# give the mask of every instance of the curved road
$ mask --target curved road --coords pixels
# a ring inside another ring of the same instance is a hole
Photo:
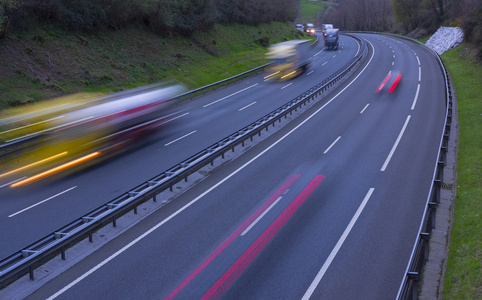
[[[183,194],[178,198],[58,277],[43,286],[30,298],[89,299],[195,299],[200,298],[253,299],[393,299],[396,295],[414,243],[431,182],[444,121],[445,104],[442,75],[434,57],[419,45],[385,36],[362,35],[370,44],[369,61],[340,87],[296,119]],[[315,66],[312,74],[294,81],[280,93],[274,94],[273,90],[285,86],[258,84],[255,77],[239,84],[254,90],[249,93],[250,102],[276,102],[281,95],[293,98],[289,89],[320,71]],[[321,51],[318,66],[325,59],[350,58],[357,50],[353,39],[343,37],[345,47],[338,53]],[[238,102],[222,101],[212,105],[209,114],[219,116],[221,122],[225,111],[233,111]],[[188,149],[197,132],[178,142]],[[169,138],[189,127],[177,126],[168,134]],[[235,118],[231,115],[228,122],[218,123],[214,128],[227,127]],[[227,94],[234,92],[225,88]]]
[[[339,52],[323,51],[323,43],[317,44],[311,52],[314,62],[308,72],[292,81],[279,83],[265,82],[261,74],[175,107],[164,114],[172,116],[173,120],[165,124],[161,130],[135,149],[93,167],[63,178],[58,177],[50,181],[45,180],[21,188],[10,188],[8,183],[18,179],[19,175],[0,179],[0,199],[2,207],[0,211],[0,237],[1,241],[0,254],[1,259],[25,247],[102,205],[173,166],[269,113],[329,76],[349,61],[359,51],[357,43],[352,38],[344,38],[342,43],[344,47]]]

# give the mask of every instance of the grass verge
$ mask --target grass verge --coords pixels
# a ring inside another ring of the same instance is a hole
[[[304,23],[314,23],[316,27],[316,25],[321,26],[321,24],[317,24],[316,20],[319,18],[321,13],[324,9],[327,4],[327,1],[323,1],[301,0],[300,3],[300,14],[301,22]]]
[[[144,28],[129,28],[111,31],[104,31],[88,34],[69,31],[46,25],[36,27],[29,31],[10,36],[0,41],[0,110],[10,107],[78,92],[96,92],[105,93],[165,81],[177,81],[192,89],[241,73],[265,63],[264,55],[268,45],[290,39],[308,38],[303,34],[284,23],[270,23],[257,26],[249,26],[234,24],[229,26],[217,25],[210,31],[196,33],[189,37],[180,37],[172,38],[162,37]]]
[[[454,220],[451,234],[449,255],[444,280],[443,299],[482,299],[482,223],[480,217],[482,206],[482,174],[481,170],[482,160],[482,67],[475,60],[475,56],[467,45],[460,46],[444,53],[442,57],[453,79],[457,95],[459,123],[459,139],[457,163],[457,193],[455,203]]]

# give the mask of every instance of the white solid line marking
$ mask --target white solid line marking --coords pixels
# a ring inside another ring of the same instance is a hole
[[[341,136],[340,136],[322,153],[325,154],[340,140]]]
[[[418,63],[419,67],[420,65],[420,61],[418,56],[416,56]]]
[[[255,84],[238,91],[234,93],[217,100],[208,104],[207,104],[202,107],[207,107],[216,103],[224,100],[230,97],[242,92],[251,88],[258,85],[258,83]]]
[[[286,85],[281,88],[282,89],[283,89],[293,84],[294,83],[290,83]]]
[[[183,114],[170,119],[169,119],[166,121],[156,126],[157,127],[163,125],[180,118],[185,116],[189,114],[189,112]],[[175,114],[175,113],[171,114],[170,115],[159,118],[160,119],[168,117]]]
[[[185,210],[222,184],[238,173],[257,159],[263,155],[282,141],[307,122],[316,115],[339,96],[343,92],[357,80],[370,64],[374,56],[375,52],[372,44],[368,41],[368,43],[372,46],[373,50],[372,56],[370,57],[369,61],[362,70],[347,86],[334,96],[320,108],[287,133],[249,161],[223,179],[200,195],[184,206],[159,223],[131,242],[85,273],[47,299],[48,300],[53,300],[103,266],[118,256],[163,225]]]
[[[257,103],[256,101],[243,107],[238,110],[239,111],[241,111]]]
[[[244,236],[251,228],[255,226],[255,224],[259,222],[274,206],[283,198],[280,196],[259,216],[258,217],[256,220],[241,233],[241,236]]]
[[[42,121],[34,123],[19,127],[14,128],[6,131],[0,132],[0,134],[2,134],[18,130],[29,127],[40,124],[54,120],[59,119],[64,117],[65,116],[60,116],[58,117],[57,117]]]
[[[361,114],[367,109],[370,104],[368,103],[362,110],[360,113]]]
[[[381,171],[385,171],[387,166],[391,159],[401,139],[406,128],[411,117],[409,114],[402,129],[398,137],[389,154],[386,160],[381,169]]]
[[[364,199],[357,210],[353,217],[330,254],[318,273],[303,296],[301,300],[308,300],[312,295],[329,267],[349,234],[370,198],[373,193],[374,188],[370,188]]]
[[[41,204],[52,199],[70,191],[76,188],[78,186],[74,186],[74,187],[68,189],[55,195],[50,197],[35,204],[22,210],[8,216],[8,217],[12,217],[21,213],[32,208]]]
[[[28,177],[26,176],[23,177],[18,179],[17,179],[11,182],[5,184],[1,186],[0,187],[1,188],[8,186],[24,179]]]
[[[414,110],[415,106],[417,102],[418,97],[420,88],[420,84],[418,84],[417,89],[413,102],[411,109],[412,110]]]
[[[196,132],[198,131],[196,130],[195,130],[191,132],[172,141],[164,145],[167,146],[176,142],[186,137],[195,133]]]
[[[91,119],[95,116],[91,116],[78,120],[74,121],[64,124],[50,128],[36,132],[19,137],[9,140],[5,141],[8,142],[10,142],[22,139],[23,138],[24,138],[38,134],[43,133],[48,131],[57,129],[77,123],[90,119]]]

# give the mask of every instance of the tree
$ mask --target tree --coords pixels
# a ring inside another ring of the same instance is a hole
[[[397,23],[403,27],[406,32],[411,31],[419,26],[420,20],[419,16],[420,6],[420,0],[393,0],[393,10],[395,19]]]
[[[8,32],[9,28],[10,20],[9,16],[19,5],[19,0],[0,0],[0,38],[2,38],[6,36]]]

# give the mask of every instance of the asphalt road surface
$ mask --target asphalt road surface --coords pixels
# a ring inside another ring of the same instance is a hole
[[[293,121],[165,206],[84,260],[49,282],[32,295],[30,299],[298,299],[392,299],[396,296],[414,244],[432,179],[445,116],[443,77],[434,57],[420,45],[386,36],[360,35],[369,42],[370,51],[366,64],[332,93]],[[89,170],[49,184],[16,191],[2,191],[6,209],[1,215],[2,237],[13,241],[19,232],[25,232],[32,239],[38,238],[122,192],[253,121],[312,86],[346,63],[359,49],[353,38],[343,36],[340,51],[321,51],[322,44],[313,53],[316,62],[307,73],[288,83],[266,83],[259,75],[181,107],[188,114],[172,122],[146,146]],[[14,216],[9,216],[38,201],[75,186],[75,188]],[[14,242],[3,254],[19,248],[23,244]]]

